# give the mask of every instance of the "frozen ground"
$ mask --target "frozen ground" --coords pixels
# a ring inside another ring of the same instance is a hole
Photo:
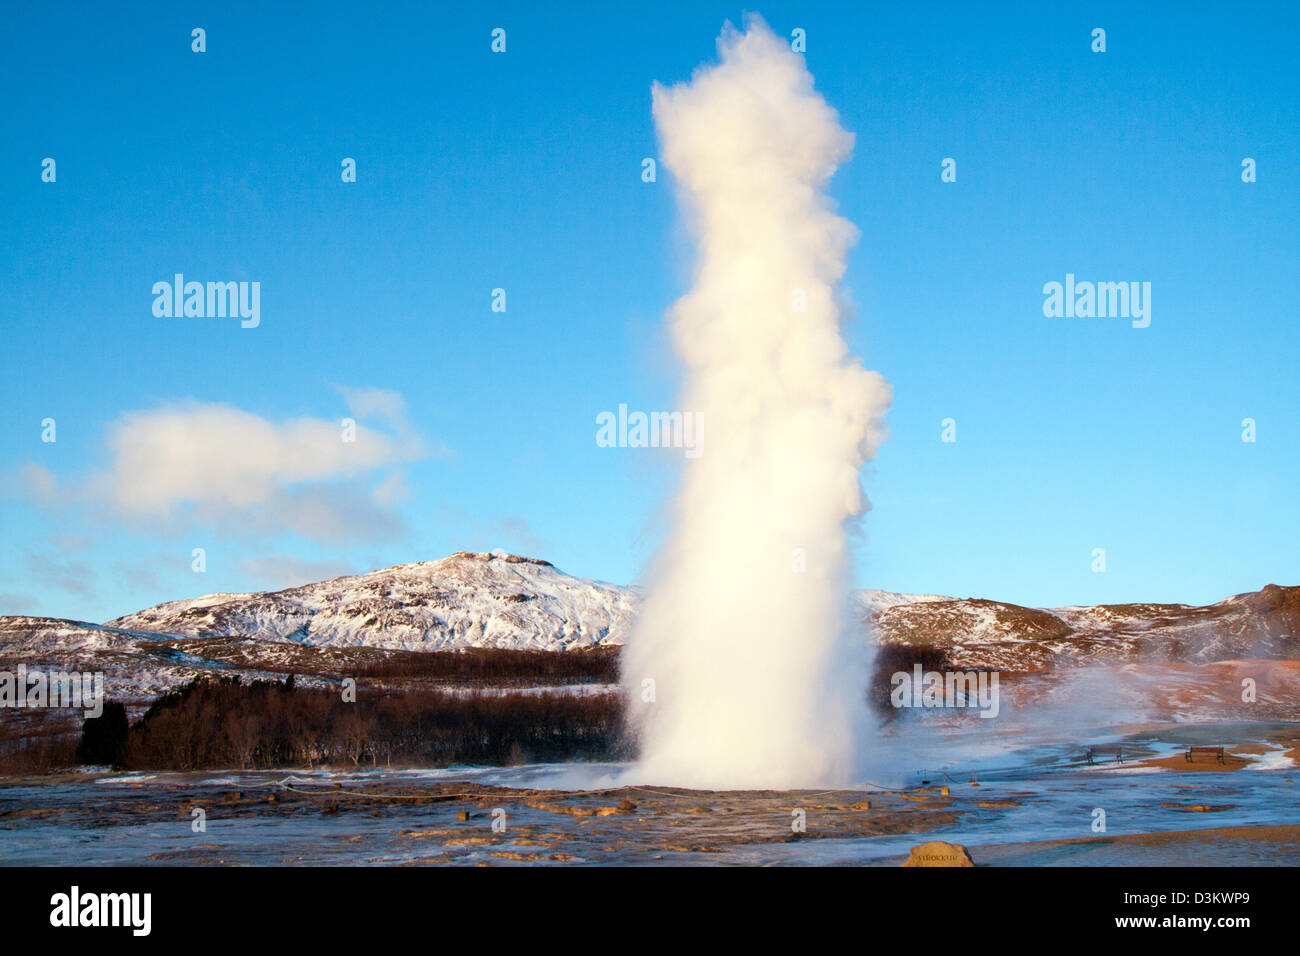
[[[1300,863],[1300,775],[1293,755],[1300,729],[1296,724],[1222,724],[1154,729],[1108,738],[1124,747],[1123,762],[1108,753],[1089,766],[1077,742],[1050,741],[1024,746],[1008,740],[979,744],[956,733],[927,749],[916,768],[853,791],[689,791],[639,783],[625,765],[578,764],[432,770],[284,771],[130,774],[89,773],[0,782],[0,858],[7,865],[206,864],[229,865],[394,864],[893,864],[919,841],[941,839],[967,844],[978,864],[1209,865]],[[1182,766],[1186,745],[1213,739],[1225,741],[1241,769]],[[206,814],[206,830],[194,832],[195,808]],[[801,810],[807,831],[791,829]],[[1103,811],[1105,832],[1093,829]]]

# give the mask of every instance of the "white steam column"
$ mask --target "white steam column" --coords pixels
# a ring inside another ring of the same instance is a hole
[[[854,143],[818,92],[802,58],[755,16],[742,34],[728,24],[718,42],[721,63],[700,68],[688,83],[652,90],[662,161],[675,177],[680,207],[699,245],[693,287],[670,312],[674,342],[687,370],[681,408],[703,416],[702,454],[687,461],[671,532],[649,571],[647,599],[623,659],[631,721],[639,728],[643,758],[632,776],[646,782],[708,788],[788,788],[849,783],[866,719],[865,639],[859,622],[844,620],[849,589],[845,523],[865,507],[858,472],[882,439],[891,386],[849,353],[841,332],[837,288],[857,229],[835,214],[823,189]]]

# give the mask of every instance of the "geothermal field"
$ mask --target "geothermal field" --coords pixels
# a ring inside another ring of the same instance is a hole
[[[617,783],[629,769],[621,764],[534,764],[495,769],[186,772],[117,774],[95,771],[5,782],[0,788],[0,843],[11,865],[39,865],[59,858],[87,865],[643,865],[819,865],[896,866],[908,862],[912,849],[934,840],[963,845],[975,866],[1293,866],[1300,857],[1300,808],[1294,760],[1300,752],[1300,733],[1291,722],[1181,726],[1105,736],[1107,752],[1092,763],[1076,746],[1060,742],[990,748],[984,739],[953,735],[944,742],[969,758],[946,769],[920,770],[884,785],[822,790],[705,790]],[[1186,749],[1205,739],[1231,739],[1223,764],[1186,762]],[[206,832],[190,832],[195,808],[206,811]]]
[[[927,841],[960,844],[976,865],[1291,865],[1300,853],[1300,704],[1295,638],[1300,588],[1270,588],[1203,607],[1160,605],[1036,609],[985,600],[856,591],[847,614],[874,669],[862,686],[859,734],[871,744],[852,779],[781,786],[695,782],[641,761],[629,689],[622,657],[635,638],[644,592],[566,575],[544,561],[508,555],[467,554],[276,592],[173,601],[103,625],[32,618],[5,619],[0,670],[38,672],[70,659],[99,672],[126,714],[110,755],[82,755],[80,721],[35,708],[10,711],[0,791],[0,847],[13,865],[79,861],[95,865],[494,864],[897,865]],[[947,675],[971,680],[948,699]],[[341,700],[349,675],[358,682],[356,701]],[[722,759],[702,768],[732,774]]]
[[[1268,868],[1300,865],[1300,389],[1296,375],[1300,195],[1296,9],[985,7],[806,3],[761,14],[669,2],[640,7],[395,4],[359,11],[325,0],[301,11],[238,3],[121,17],[118,5],[14,5],[0,42],[16,90],[0,141],[8,241],[0,243],[7,321],[0,368],[0,846],[0,919],[48,930],[192,939],[212,918],[242,934],[257,913],[299,945],[467,925],[531,944],[562,919],[590,938],[702,943],[704,929],[815,932],[845,912],[874,949],[895,929],[913,941],[1068,938],[1091,927],[1241,930],[1287,904]],[[882,868],[978,868],[1000,873],[937,885]],[[604,879],[608,866],[660,870],[650,891]],[[678,933],[670,918],[695,906],[701,926]]]

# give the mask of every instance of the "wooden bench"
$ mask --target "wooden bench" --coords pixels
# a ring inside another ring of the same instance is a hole
[[[1086,755],[1086,759],[1090,765],[1095,764],[1095,758],[1104,754],[1114,754],[1116,762],[1123,762],[1123,746],[1115,745],[1110,746],[1096,746],[1089,749]]]
[[[1186,762],[1193,762],[1197,756],[1214,757],[1218,763],[1224,763],[1224,747],[1220,746],[1190,746],[1185,755]]]

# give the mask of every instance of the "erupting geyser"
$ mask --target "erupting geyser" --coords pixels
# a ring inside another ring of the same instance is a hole
[[[845,523],[864,508],[858,471],[882,440],[891,387],[847,352],[836,291],[856,229],[834,213],[823,187],[854,145],[798,55],[755,16],[742,34],[728,24],[718,42],[721,63],[698,70],[689,83],[653,89],[653,108],[664,163],[676,178],[680,205],[699,243],[694,286],[670,312],[675,345],[687,369],[681,409],[700,414],[705,425],[701,454],[688,462],[670,533],[649,572],[647,597],[623,662],[632,722],[640,734],[642,760],[635,775],[646,781],[709,788],[798,787],[849,782],[866,713],[865,644],[859,626],[845,627],[849,589]]]

